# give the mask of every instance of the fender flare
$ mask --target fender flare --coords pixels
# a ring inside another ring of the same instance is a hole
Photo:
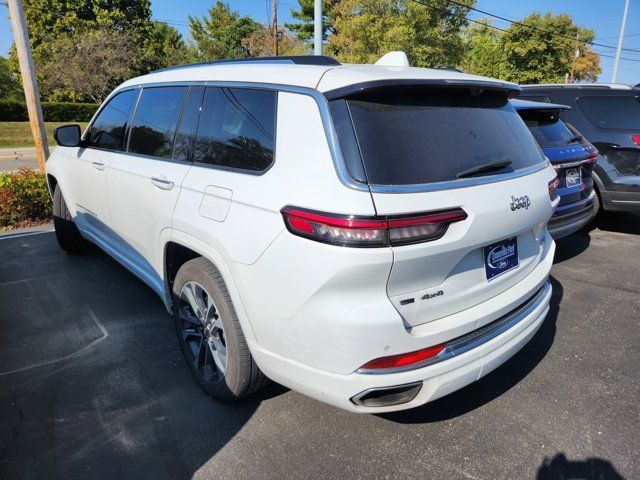
[[[209,245],[183,231],[167,228],[162,231],[160,237],[160,250],[162,257],[163,273],[165,296],[165,304],[168,310],[171,312],[172,297],[167,276],[164,270],[166,267],[166,247],[169,242],[173,242],[190,249],[199,254],[213,264],[220,273],[228,290],[239,321],[244,334],[247,339],[257,342],[257,340],[250,321],[244,308],[238,288],[233,279],[233,276],[227,262],[221,254]]]

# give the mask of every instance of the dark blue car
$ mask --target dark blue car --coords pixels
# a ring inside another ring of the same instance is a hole
[[[598,150],[570,125],[563,122],[559,115],[561,111],[570,110],[567,106],[555,104],[534,102],[516,99],[511,101],[544,152],[556,170],[559,182],[558,191],[560,202],[555,214],[549,222],[548,228],[552,236],[557,239],[573,233],[589,222],[593,215],[595,193],[593,187],[592,170],[598,156]]]

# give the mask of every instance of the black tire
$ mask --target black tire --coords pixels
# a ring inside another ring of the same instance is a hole
[[[594,185],[594,190],[596,194],[594,198],[593,205],[593,209],[591,217],[591,222],[595,222],[596,219],[599,213],[603,210],[600,197],[600,194],[597,188]]]
[[[57,241],[62,249],[69,253],[80,253],[86,251],[88,243],[81,235],[68,209],[59,185],[55,185],[53,196],[53,218]]]
[[[223,402],[234,402],[262,388],[268,381],[267,377],[261,372],[252,357],[225,284],[219,272],[209,261],[202,257],[198,257],[183,264],[177,273],[173,286],[173,314],[181,348],[188,364],[201,387],[211,396]],[[212,358],[208,367],[205,363],[207,354],[211,356],[211,348],[207,343],[204,325],[200,327],[201,337],[197,336],[196,314],[185,297],[187,290],[194,285],[203,289],[205,299],[211,296],[215,313],[211,315],[222,324],[222,335],[218,332],[216,337],[223,340],[226,351],[226,369],[222,374]],[[188,329],[194,333],[184,333]]]

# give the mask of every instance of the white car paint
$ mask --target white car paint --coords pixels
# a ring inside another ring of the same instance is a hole
[[[500,86],[505,83],[452,71],[380,66],[332,66],[240,63],[202,66],[161,71],[127,81],[116,90],[147,85],[198,82],[210,85],[269,86],[278,91],[275,163],[263,175],[255,175],[123,153],[80,148],[58,147],[47,163],[47,174],[57,181],[82,234],[108,252],[151,286],[170,309],[170,296],[165,271],[165,248],[168,242],[178,243],[205,257],[218,268],[228,288],[241,325],[257,364],[268,377],[320,400],[354,412],[382,412],[414,407],[452,392],[488,373],[518,351],[539,328],[548,310],[551,290],[547,282],[555,246],[545,227],[558,201],[550,201],[547,185],[556,175],[548,164],[531,173],[453,189],[392,193],[356,187],[346,181],[331,121],[321,94],[361,82],[423,80],[483,82]],[[287,205],[340,214],[373,216],[461,207],[469,217],[452,225],[442,238],[430,242],[395,247],[353,248],[322,244],[287,232],[280,210]],[[373,375],[358,373],[358,367],[375,358],[418,350],[465,335],[511,312],[543,287],[541,300],[512,328],[475,349],[439,363],[404,372]],[[522,255],[518,268],[491,282],[485,281],[481,247],[508,236],[518,236]],[[349,400],[363,390],[415,382],[425,382],[417,397],[408,403],[382,407],[361,407]],[[525,193],[531,198],[531,209],[509,212],[510,197]],[[436,289],[448,292],[431,302],[399,303],[408,296],[419,297]]]

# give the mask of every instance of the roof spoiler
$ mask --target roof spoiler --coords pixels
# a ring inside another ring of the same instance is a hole
[[[355,84],[324,92],[324,96],[329,100],[333,100],[384,88],[461,88],[471,90],[473,94],[481,95],[491,93],[505,96],[511,98],[520,94],[522,90],[519,85],[508,82],[492,81],[469,79],[459,79],[394,79],[364,82]]]

